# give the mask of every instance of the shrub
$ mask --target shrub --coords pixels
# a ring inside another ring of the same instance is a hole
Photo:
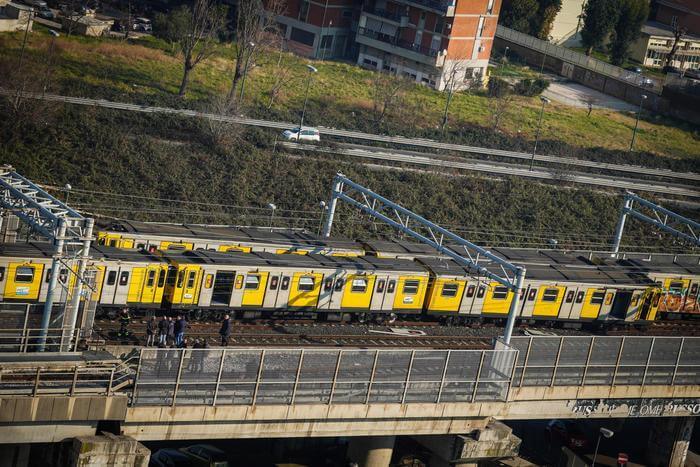
[[[549,87],[549,81],[540,78],[536,79],[531,79],[527,78],[522,80],[515,85],[515,92],[518,94],[531,97],[539,95],[545,90]]]
[[[508,82],[499,78],[493,77],[489,79],[487,92],[489,97],[502,97],[510,92],[510,86]]]

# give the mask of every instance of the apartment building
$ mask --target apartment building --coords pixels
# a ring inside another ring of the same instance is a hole
[[[393,73],[440,90],[447,88],[461,89],[485,77],[497,23],[501,0],[368,0],[356,5],[350,0],[336,0],[320,3],[304,0],[289,0],[287,13],[278,20],[284,26],[291,50],[318,58],[343,57],[355,57],[359,65],[375,70]]]

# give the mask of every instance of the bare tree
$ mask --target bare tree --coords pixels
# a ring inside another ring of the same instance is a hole
[[[231,87],[228,93],[228,99],[232,100],[235,96],[237,85],[248,71],[249,66],[254,65],[255,59],[261,51],[276,44],[279,33],[277,17],[287,9],[286,0],[239,0],[237,5],[236,24],[236,40],[235,63]]]
[[[157,15],[156,20],[156,31],[159,36],[178,44],[183,56],[183,75],[178,94],[181,98],[185,95],[191,71],[201,62],[213,54],[218,36],[224,30],[226,17],[226,8],[216,4],[214,0],[195,0],[192,7],[185,5],[179,7],[171,11],[166,15]]]
[[[82,5],[82,0],[69,0],[63,7],[63,12],[65,19],[65,23],[67,23],[66,35],[71,36],[79,22],[86,16],[88,11],[87,6]]]
[[[597,101],[594,97],[589,95],[584,100],[584,101],[587,105],[587,116],[590,116]]]
[[[237,113],[237,102],[231,101],[222,95],[217,95],[209,106],[209,112],[220,117],[212,118],[204,120],[205,130],[209,137],[211,145],[215,148],[219,148],[225,150],[231,147],[238,142],[242,132],[241,126],[230,122],[226,117]]]
[[[493,130],[497,132],[503,119],[507,116],[514,101],[514,98],[512,94],[508,92],[496,97],[491,98],[489,101],[489,107],[491,123],[493,124]]]
[[[277,61],[273,71],[274,77],[274,81],[269,91],[269,99],[267,107],[268,111],[272,107],[284,88],[294,81],[293,70],[291,63],[284,61],[286,40],[280,37],[280,46]]]
[[[670,66],[674,60],[677,53],[680,42],[682,38],[687,32],[687,28],[680,26],[680,20],[677,20],[673,26],[673,32],[674,40],[671,49],[667,55],[665,62],[665,66]]]
[[[376,72],[373,77],[370,91],[373,107],[373,116],[375,124],[379,129],[387,115],[393,112],[395,107],[400,104],[403,99],[403,95],[411,83],[405,78],[401,77],[384,72]]]
[[[468,69],[468,62],[465,60],[448,60],[443,73],[445,84],[444,91],[446,95],[446,99],[443,117],[441,123],[441,131],[444,131],[448,121],[449,106],[455,92],[471,86],[470,80],[473,76],[466,76]]]

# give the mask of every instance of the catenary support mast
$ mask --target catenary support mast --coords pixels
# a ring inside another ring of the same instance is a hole
[[[341,200],[376,218],[419,241],[432,247],[442,254],[473,271],[475,275],[484,276],[509,288],[513,294],[503,338],[505,343],[509,344],[517,313],[520,306],[520,296],[526,271],[524,267],[515,265],[483,248],[468,241],[454,233],[391,201],[338,173],[333,180],[333,186],[326,216],[323,234],[326,238],[330,236],[338,200]],[[490,268],[485,267],[487,262]]]

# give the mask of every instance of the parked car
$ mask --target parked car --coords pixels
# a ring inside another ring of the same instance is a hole
[[[152,32],[152,25],[151,21],[147,18],[142,17],[138,17],[134,19],[133,28],[135,31],[144,32]]]
[[[651,79],[646,77],[643,77],[641,81],[641,86],[645,87],[652,88],[655,86],[655,82]]]
[[[678,67],[667,65],[668,66],[664,66],[662,70],[665,73],[675,73],[679,74],[682,72],[681,71]]]
[[[686,69],[684,75],[687,79],[688,78],[696,80],[700,80],[700,69]]]
[[[37,15],[41,18],[49,20],[54,20],[55,16],[54,12],[47,6],[41,6],[37,8]]]
[[[638,66],[629,66],[625,68],[627,69],[626,70],[632,71],[632,72],[640,74],[643,72],[642,68]]]
[[[567,420],[550,420],[545,429],[549,437],[550,442],[557,442],[564,445],[573,450],[580,450],[588,448],[590,443],[588,438],[582,429],[575,421]]]
[[[223,451],[213,446],[205,444],[198,444],[179,449],[180,452],[186,455],[190,460],[192,466],[203,467],[228,467],[229,465],[226,455]]]
[[[149,467],[188,467],[192,465],[192,461],[190,457],[183,453],[175,449],[160,449],[151,455],[149,463]]]
[[[282,133],[282,137],[288,140],[293,141],[313,141],[317,142],[320,141],[320,133],[318,129],[309,127],[305,127],[301,129],[297,127],[290,130],[286,130]]]

